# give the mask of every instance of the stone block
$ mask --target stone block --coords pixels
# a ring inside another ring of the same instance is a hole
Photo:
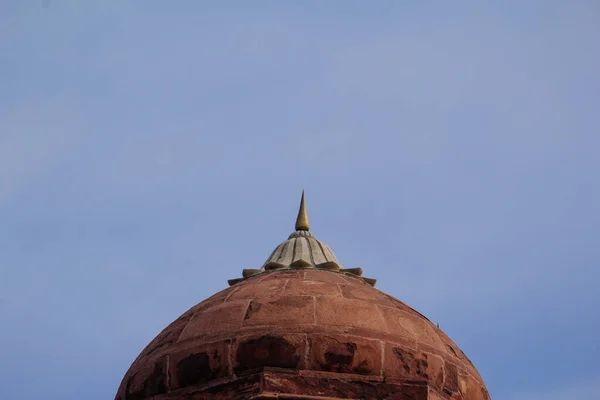
[[[304,271],[290,270],[284,270],[286,271],[269,272],[263,273],[264,276],[257,277],[261,282],[277,280],[282,280],[284,281],[288,279],[303,279],[304,275]]]
[[[229,345],[229,341],[220,341],[220,342],[204,344],[183,350],[171,355],[169,359],[169,379],[171,390],[204,383],[214,379],[223,377],[228,374]]]
[[[433,347],[443,348],[443,343],[435,332],[435,328],[428,321],[417,315],[397,309],[386,307],[379,307],[387,323],[387,332],[410,339],[416,339]]]
[[[235,332],[241,327],[243,318],[249,301],[237,301],[235,302],[228,302],[211,308],[202,312],[197,313],[187,324],[180,335],[178,342],[195,338],[204,335],[209,335],[224,332]]]
[[[377,290],[374,290],[371,286],[367,285],[351,284],[343,285],[345,284],[339,284],[341,289],[343,297],[351,299],[355,299],[367,301],[391,307],[393,304],[385,295]],[[354,278],[348,278],[351,279],[356,279]]]
[[[459,371],[457,366],[445,360],[444,365],[444,382],[443,391],[446,393],[451,395],[459,392]]]
[[[465,373],[459,372],[459,386],[464,400],[480,400],[484,399],[489,400],[489,395],[487,391],[483,385],[474,377]]]
[[[359,337],[336,335],[313,334],[308,336],[309,349],[308,364],[308,369],[334,372],[381,376],[382,361],[381,342],[377,340],[372,340]]]
[[[346,327],[352,327],[363,328],[375,331],[387,332],[387,328],[382,315],[377,308],[377,305],[358,300],[341,298],[317,299],[316,306],[316,312],[317,324],[322,326],[333,325],[340,325]]]
[[[284,334],[282,335],[270,334],[241,337],[233,340],[231,347],[234,373],[239,374],[244,372],[267,367],[294,369],[305,368],[305,356],[307,349],[307,343],[305,334]]]
[[[347,278],[343,275],[339,273],[320,270],[308,270],[310,271],[305,271],[305,275],[304,279],[313,281],[317,281],[335,284],[347,284],[351,279],[353,280],[356,278]]]
[[[443,368],[444,362],[441,357],[406,347],[401,344],[387,342],[385,345],[385,364],[384,369],[386,377],[397,379],[410,380],[426,380],[433,386],[440,389],[443,387],[444,377],[444,372]]]
[[[268,279],[256,282],[256,281],[251,284],[243,284],[228,297],[227,302],[245,299],[264,298],[279,297],[283,292],[284,287],[286,283],[286,279]],[[273,275],[278,275],[281,273],[273,273]],[[249,278],[253,280],[257,278]]]
[[[166,393],[168,389],[167,384],[167,358],[165,357],[153,362],[144,362],[137,368],[135,373],[127,378],[126,385],[126,399],[143,399]]]
[[[305,280],[290,280],[285,289],[285,295],[296,296],[328,296],[341,297],[341,291],[337,285],[321,281]]]
[[[314,307],[314,298],[310,296],[285,296],[268,301],[264,301],[252,300],[247,307],[244,317],[243,326],[257,326],[261,325],[282,326],[315,324]]]

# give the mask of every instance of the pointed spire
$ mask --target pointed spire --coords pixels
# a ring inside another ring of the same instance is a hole
[[[303,189],[302,194],[301,201],[299,210],[298,215],[295,226],[296,231],[309,231],[309,222],[307,214],[305,204],[304,191]]]

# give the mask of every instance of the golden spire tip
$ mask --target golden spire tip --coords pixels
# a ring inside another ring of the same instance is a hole
[[[301,202],[295,226],[296,231],[309,231],[310,225],[309,227],[309,222],[306,210],[305,204],[304,193],[304,189],[302,192]]]

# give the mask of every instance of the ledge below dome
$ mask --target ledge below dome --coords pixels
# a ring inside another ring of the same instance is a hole
[[[401,380],[388,380],[384,381],[380,378],[367,377],[357,374],[344,374],[304,370],[300,371],[287,369],[266,367],[257,369],[244,374],[208,384],[189,387],[184,389],[151,397],[156,400],[207,399],[218,398],[226,400],[232,400],[251,399],[255,400],[278,399],[301,400],[339,400],[352,398],[361,399],[400,399],[423,400],[445,400],[451,397],[440,393],[425,381]],[[126,400],[130,397],[120,398],[116,400]]]
[[[242,272],[243,277],[228,280],[228,284],[231,286],[235,285],[250,278],[283,271],[302,270],[318,270],[342,275],[357,279],[373,287],[376,285],[376,279],[370,278],[362,277],[362,268],[358,268],[342,269],[335,271],[326,268],[312,267],[303,268],[285,267],[286,268],[270,269],[244,269]]]

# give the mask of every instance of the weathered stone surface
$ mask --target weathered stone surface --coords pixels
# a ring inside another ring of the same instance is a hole
[[[212,307],[201,313],[198,313],[189,321],[179,337],[179,341],[183,341],[206,334],[212,334],[222,332],[231,332],[241,327],[244,315],[248,302],[246,301],[239,301],[235,302],[227,302],[215,307]]]
[[[268,273],[263,273],[263,275],[256,278],[261,282],[274,280],[277,281],[281,281],[285,283],[286,279],[296,280],[300,280],[304,278],[304,271],[292,270],[283,270],[285,271],[280,271]]]
[[[308,364],[308,369],[345,373],[380,376],[382,364],[381,342],[377,340],[373,340],[357,337],[337,335],[329,335],[315,334],[308,336],[309,347]]]
[[[393,303],[382,293],[375,289],[375,290],[370,286],[365,284],[361,285],[357,285],[352,283],[353,284],[340,284],[341,291],[344,297],[350,299],[355,299],[370,302],[368,303],[379,304],[392,307]],[[348,278],[351,279],[356,279],[354,278]]]
[[[447,394],[440,391],[436,388],[432,387],[430,387],[428,391],[428,400],[451,400],[451,397]]]
[[[477,380],[473,377],[467,374],[461,373],[459,375],[459,381],[460,391],[462,394],[464,400],[489,400],[489,394],[485,388],[477,384]]]
[[[294,369],[305,368],[305,356],[307,348],[306,336],[301,334],[280,335],[266,334],[267,335],[243,337],[234,341],[232,346],[233,366],[233,373],[239,374],[245,371],[253,370],[258,368],[271,367]]]
[[[217,378],[223,377],[228,374],[229,356],[229,341],[223,341],[216,343],[209,343],[195,347],[186,349],[170,355],[169,364],[169,380],[171,390],[178,389],[184,387],[205,383]]]
[[[385,369],[386,377],[401,379],[416,380],[424,380],[430,383],[434,387],[442,389],[444,380],[443,360],[438,356],[430,354],[410,348],[408,348],[400,344],[387,342],[385,346]]]
[[[445,375],[444,380],[444,392],[449,394],[458,393],[459,391],[458,369],[456,365],[445,361],[444,366],[444,371]]]
[[[340,297],[342,296],[341,291],[337,285],[326,282],[309,280],[290,280],[286,286],[285,291],[285,296],[329,296]]]
[[[356,278],[347,277],[341,274],[333,272],[327,271],[316,271],[310,270],[305,272],[304,279],[308,280],[317,281],[334,284],[346,284],[350,282],[359,283],[363,283]]]
[[[175,395],[163,398],[156,398],[151,400],[232,400],[251,399],[262,391],[261,374],[253,374],[231,379],[212,386],[181,391]]]
[[[141,363],[135,373],[129,376],[126,383],[125,392],[125,396],[127,400],[133,400],[144,399],[167,392],[167,359],[163,358],[154,362]]]
[[[317,323],[321,325],[340,325],[350,327],[364,328],[376,331],[386,332],[387,330],[385,322],[382,315],[379,311],[376,304],[368,302],[352,299],[339,298],[330,298],[326,301],[318,302],[316,306],[316,311]]]
[[[417,339],[425,344],[442,349],[444,348],[443,343],[437,335],[434,326],[428,321],[423,319],[412,313],[388,307],[380,307],[380,310],[384,317],[387,325],[388,332],[397,334],[400,336],[412,339]]]
[[[233,292],[227,301],[231,301],[245,299],[251,299],[273,297],[280,296],[283,292],[287,280],[273,279],[266,279],[258,282],[251,282],[251,284],[240,285],[239,289]]]
[[[403,303],[374,289],[358,279],[329,271],[309,270],[283,270],[253,276],[191,308],[161,332],[139,356],[126,374],[117,393],[117,400],[245,399],[278,393],[299,398],[352,398],[411,399],[490,400],[480,375],[459,348],[427,319]]]
[[[265,393],[278,393],[280,398],[295,398],[286,396],[290,394],[301,399],[375,399],[422,400],[427,400],[427,384],[423,382],[418,383],[384,382],[380,380],[364,379],[359,375],[337,374],[326,374],[308,371],[303,371],[300,375],[278,373],[271,371],[265,371],[263,378]]]
[[[314,310],[315,306],[315,299],[311,296],[284,296],[273,299],[267,299],[266,301],[258,300],[252,300],[249,304],[244,317],[243,326],[262,325],[286,325],[284,326],[296,325],[315,324]]]

